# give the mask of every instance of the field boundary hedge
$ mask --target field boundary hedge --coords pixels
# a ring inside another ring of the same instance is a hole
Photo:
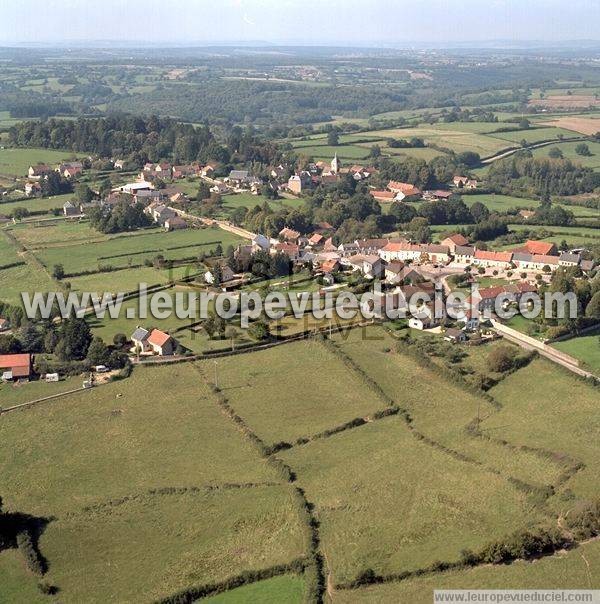
[[[222,413],[235,424],[239,432],[247,438],[257,450],[259,454],[279,475],[283,481],[291,487],[297,504],[297,510],[302,523],[308,553],[306,580],[305,601],[311,603],[323,601],[323,595],[325,588],[324,563],[320,548],[319,522],[314,514],[314,505],[308,501],[303,490],[295,484],[296,476],[291,467],[281,460],[273,456],[272,448],[267,445],[246,423],[244,419],[236,413],[229,400],[217,385],[207,379],[201,367],[194,363],[192,367],[200,374],[204,382],[210,385],[211,390]],[[172,602],[188,602],[191,600],[174,600]]]

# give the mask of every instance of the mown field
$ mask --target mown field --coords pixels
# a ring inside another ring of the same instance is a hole
[[[49,212],[54,209],[58,209],[62,212],[62,208],[64,203],[73,199],[73,193],[62,194],[46,198],[31,198],[12,201],[4,201],[0,202],[0,214],[8,215],[17,208],[24,208],[32,212],[39,212],[37,211]]]
[[[289,488],[220,412],[211,393],[190,364],[169,367],[136,369],[131,378],[4,417],[0,429],[3,453],[0,463],[0,487],[6,508],[53,518],[41,536],[40,547],[49,562],[48,581],[61,587],[60,602],[105,601],[150,601],[190,586],[223,579],[243,571],[287,563],[305,554],[300,522]],[[15,574],[14,563],[3,554],[0,558],[0,576]],[[142,394],[151,383],[153,396]]]
[[[44,265],[51,268],[57,264],[63,264],[66,274],[97,270],[102,266],[111,266],[115,268],[123,268],[133,265],[143,264],[145,259],[151,259],[160,254],[171,260],[197,256],[202,252],[207,253],[220,243],[223,249],[240,242],[242,238],[217,228],[206,228],[202,229],[189,229],[171,232],[155,232],[117,236],[106,241],[96,242],[86,245],[80,244],[55,247],[43,247],[42,243],[34,252]]]
[[[27,292],[29,293],[54,291],[58,289],[58,285],[53,281],[46,271],[32,264],[28,264],[0,270],[0,300],[17,305],[21,305],[21,292]]]
[[[600,332],[592,334],[577,337],[561,342],[554,343],[553,346],[559,350],[576,358],[581,362],[583,366],[600,375]]]
[[[52,519],[41,535],[40,546],[50,565],[46,580],[60,587],[60,602],[111,601],[152,601],[185,588],[296,560],[307,554],[301,516],[291,488],[217,405],[217,395],[209,386],[213,382],[246,427],[267,445],[284,442],[294,445],[274,455],[288,465],[313,511],[330,588],[341,602],[429,601],[433,587],[594,586],[597,549],[592,542],[574,551],[538,561],[444,573],[355,590],[346,588],[363,571],[392,574],[425,568],[437,561],[455,562],[466,547],[475,550],[516,530],[555,520],[581,498],[594,496],[600,458],[592,444],[598,437],[595,389],[540,359],[512,374],[496,376],[500,383],[489,391],[501,407],[443,376],[444,359],[433,357],[437,370],[416,360],[379,326],[334,335],[332,343],[314,339],[210,361],[135,369],[130,378],[5,416],[0,424],[0,489],[7,508]],[[226,592],[208,600],[217,603],[303,601],[304,578],[288,574]],[[27,601],[36,602],[35,578],[19,569],[13,550],[0,555],[0,577],[6,581],[8,593],[32,595]],[[487,357],[496,344],[469,349],[459,364],[467,375],[488,373]],[[393,404],[406,411],[409,421],[400,413],[378,420],[374,413]],[[465,429],[477,415],[490,439],[477,437]],[[363,424],[327,436],[319,433],[360,417]],[[565,462],[582,461],[582,468],[564,480]],[[578,552],[585,553],[590,567],[587,576]]]

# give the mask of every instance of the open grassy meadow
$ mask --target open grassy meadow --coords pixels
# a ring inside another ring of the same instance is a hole
[[[301,522],[289,487],[259,456],[252,446],[220,412],[202,377],[189,364],[136,369],[130,379],[109,384],[2,417],[0,436],[5,452],[0,463],[0,487],[6,508],[52,519],[41,536],[40,547],[49,562],[48,581],[59,586],[61,602],[103,601],[150,601],[185,588],[227,578],[247,570],[288,563],[306,554]],[[0,577],[12,577],[16,571],[11,555],[1,554]],[[151,382],[152,396],[143,394]]]
[[[289,575],[284,575],[245,586],[204,599],[206,602],[212,604],[245,604],[249,602],[258,602],[266,604],[277,604],[284,602],[291,604],[299,604],[303,601],[304,585],[302,578],[297,576]]]
[[[600,376],[600,331],[595,333],[577,337],[565,341],[553,343],[553,347],[576,358],[581,362],[583,366],[588,368]]]
[[[142,234],[138,233],[116,236],[106,240],[92,243],[88,245],[81,242],[75,245],[68,245],[57,247],[44,247],[42,243],[35,253],[44,265],[51,268],[56,264],[63,264],[66,274],[97,270],[103,266],[111,266],[115,268],[125,268],[129,266],[143,264],[145,259],[151,259],[160,254],[171,260],[198,256],[202,252],[207,253],[220,243],[223,249],[240,242],[241,238],[216,227],[211,228],[178,230],[168,233],[164,231],[153,231]]]
[[[383,574],[423,568],[436,560],[456,560],[461,549],[480,547],[491,538],[503,535],[516,525],[525,525],[538,516],[528,504],[525,496],[499,476],[455,459],[415,438],[400,417],[392,417],[284,452],[280,456],[293,468],[310,501],[315,502],[323,549],[335,584],[346,583],[369,568]]]
[[[497,194],[470,194],[462,196],[463,201],[469,206],[477,202],[483,203],[490,211],[505,212],[516,209],[534,209],[539,205],[539,201],[531,199],[521,198],[512,196]]]
[[[301,437],[308,437],[356,418],[371,414],[386,406],[327,349],[319,341],[307,340],[241,356],[217,360],[219,385],[235,410],[262,439],[271,444],[282,441],[292,442]],[[204,372],[212,378],[213,372],[212,361],[204,361]],[[314,385],[308,388],[307,379]]]
[[[50,212],[51,210],[58,209],[62,212],[62,208],[65,202],[73,199],[73,193],[53,196],[45,198],[37,198],[37,197],[25,199],[9,201],[4,201],[0,202],[0,214],[7,215],[17,208],[24,208],[32,212]]]
[[[496,443],[469,435],[465,428],[477,417],[493,417],[496,411],[489,401],[468,391],[463,387],[442,377],[430,369],[419,364],[408,355],[394,352],[395,341],[382,328],[368,328],[364,337],[358,329],[350,332],[344,340],[342,335],[334,337],[342,351],[346,354],[381,387],[385,394],[393,399],[397,405],[409,412],[415,429],[444,446],[461,454],[508,478],[512,477],[529,484],[540,486],[555,483],[562,469],[559,465],[530,452],[509,450]]]
[[[74,154],[69,151],[64,151],[48,149],[24,148],[4,148],[0,150],[0,174],[12,177],[26,177],[29,166],[41,163],[45,163],[52,166],[65,160],[74,158]]]
[[[0,270],[0,300],[16,305],[21,305],[21,292],[27,292],[31,293],[54,291],[58,289],[58,285],[54,282],[46,271],[32,264],[28,264]]]
[[[518,561],[509,565],[487,566],[467,570],[448,572],[429,577],[418,578],[355,590],[338,590],[335,594],[336,601],[345,604],[387,604],[393,602],[408,602],[416,604],[431,604],[434,589],[507,589],[506,585],[513,589],[600,589],[600,541],[595,540],[570,551],[552,557],[530,562]]]
[[[578,497],[593,497],[597,490],[595,479],[598,475],[600,464],[600,453],[596,447],[591,447],[590,443],[597,442],[600,435],[600,424],[595,420],[598,416],[598,395],[597,390],[546,360],[539,359],[505,379],[489,392],[504,406],[497,414],[489,416],[483,423],[483,429],[512,443],[543,447],[583,462],[585,466],[565,486]],[[563,512],[569,508],[569,500],[558,497],[554,503]]]

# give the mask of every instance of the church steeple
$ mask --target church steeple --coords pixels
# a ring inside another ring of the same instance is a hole
[[[341,166],[341,163],[339,159],[338,160],[337,152],[336,152],[333,159],[331,163],[331,172],[332,174],[336,174],[338,173]]]

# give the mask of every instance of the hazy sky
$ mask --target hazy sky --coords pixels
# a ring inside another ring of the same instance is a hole
[[[399,45],[413,41],[452,41],[509,39],[520,40],[600,39],[600,0],[0,0],[0,44],[18,41],[27,42],[102,40],[175,41],[179,43],[226,41],[257,41],[331,44],[352,42],[364,44],[376,42]]]

